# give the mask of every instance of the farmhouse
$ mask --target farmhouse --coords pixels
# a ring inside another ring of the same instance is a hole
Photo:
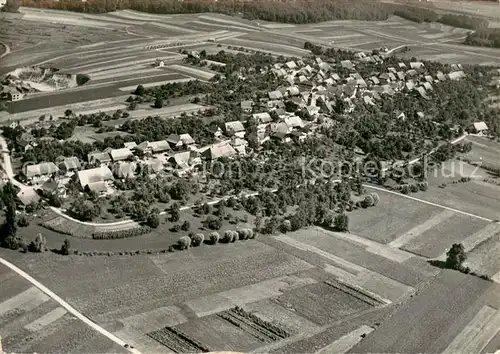
[[[59,172],[59,168],[52,162],[47,162],[34,165],[30,165],[26,166],[25,171],[25,175],[28,181],[33,181],[37,179],[42,177],[46,177],[50,176]]]
[[[91,164],[97,164],[104,165],[112,161],[111,158],[110,154],[106,152],[92,152],[94,153],[89,153],[87,156],[88,162]]]
[[[59,168],[65,173],[66,173],[74,172],[80,169],[81,165],[81,164],[78,158],[73,156],[74,157],[64,158],[63,159],[59,165]]]
[[[169,143],[165,140],[159,140],[161,141],[148,142],[150,141],[145,141],[136,146],[136,150],[140,151],[144,154],[156,154],[165,152],[171,150]]]
[[[246,132],[244,127],[241,121],[232,121],[230,122],[226,122],[225,125],[225,131],[228,136],[234,136],[242,138],[245,136]]]
[[[119,163],[115,163],[113,166],[113,174],[116,178],[123,179],[136,177],[135,176],[137,168],[137,164],[134,162],[123,162]]]
[[[17,101],[23,99],[24,95],[25,94],[21,92],[15,88],[7,86],[3,86],[1,93],[1,97],[6,99],[10,101]]]
[[[45,182],[42,186],[41,188],[44,195],[48,196],[50,195],[54,195],[60,198],[65,198],[66,196],[66,189],[63,181],[52,178],[51,178]]]
[[[169,161],[175,170],[178,175],[183,175],[189,172],[194,170],[201,162],[200,158],[196,156],[196,153],[192,151],[187,151],[183,152],[177,153],[170,157]]]
[[[77,171],[76,178],[80,185],[83,190],[88,186],[89,189],[97,193],[102,193],[108,190],[105,182],[113,180],[113,175],[110,169],[104,166],[87,170]]]
[[[211,145],[207,147],[200,149],[200,153],[202,157],[208,160],[215,160],[219,158],[224,157],[230,158],[237,155],[237,151],[229,144],[227,142],[223,142],[223,143]]]
[[[186,147],[195,143],[194,139],[188,134],[182,134],[178,135],[176,134],[172,134],[165,140],[173,147],[171,148],[179,149],[185,147]]]
[[[251,100],[245,100],[247,101],[242,101],[240,105],[243,112],[246,113],[251,113],[253,108],[254,102]]]
[[[110,152],[111,157],[114,162],[119,161],[123,161],[133,157],[133,154],[130,149],[126,148],[121,148],[119,149],[112,149]]]
[[[482,122],[476,122],[471,125],[469,130],[470,130],[471,133],[474,134],[484,135],[488,133],[488,127],[484,121],[480,121]]]

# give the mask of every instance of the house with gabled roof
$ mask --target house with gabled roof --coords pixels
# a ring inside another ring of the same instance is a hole
[[[200,156],[208,160],[215,160],[223,157],[230,158],[234,157],[234,156],[238,155],[237,151],[227,142],[221,142],[223,143],[215,144],[211,145],[200,149]]]
[[[349,70],[354,70],[355,67],[353,63],[349,60],[343,60],[340,62],[342,67]]]
[[[81,167],[81,163],[80,161],[77,157],[73,156],[71,157],[63,158],[63,159],[59,165],[59,168],[65,173],[72,173],[79,170]]]
[[[143,154],[157,154],[166,152],[171,150],[170,144],[165,140],[158,140],[160,141],[148,142],[150,141],[145,141],[136,146],[136,150],[141,152]]]
[[[91,164],[99,164],[103,165],[111,162],[112,160],[110,154],[107,152],[92,152],[87,155],[88,162]]]
[[[110,169],[105,166],[101,166],[101,167],[90,169],[78,171],[76,175],[76,178],[80,185],[83,190],[88,186],[90,190],[100,194],[105,193],[108,189],[107,182],[114,180],[113,175]]]
[[[246,132],[242,122],[240,121],[232,121],[230,122],[226,122],[224,125],[226,135],[231,136],[236,136],[242,138],[245,136]]]
[[[127,148],[121,148],[119,149],[111,149],[110,153],[111,159],[112,157],[113,162],[119,161],[123,161],[129,159],[133,157],[133,154],[131,150]]]
[[[278,100],[283,98],[283,97],[282,93],[278,90],[276,90],[268,93],[268,95],[269,99],[274,100]]]
[[[172,148],[177,149],[184,148],[194,144],[195,140],[190,136],[191,135],[186,133],[184,134],[172,134],[167,137],[166,141],[170,144]]]
[[[254,104],[253,100],[251,100],[241,101],[240,106],[241,108],[244,113],[251,113],[253,109]]]
[[[42,162],[42,163],[30,165],[25,166],[24,172],[25,178],[29,181],[37,182],[42,179],[47,178],[58,173],[60,169],[52,162]]]

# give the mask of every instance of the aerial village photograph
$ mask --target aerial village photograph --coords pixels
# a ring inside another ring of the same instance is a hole
[[[473,354],[500,353],[500,1],[448,0],[0,0],[0,353],[230,353],[314,354],[417,353]]]

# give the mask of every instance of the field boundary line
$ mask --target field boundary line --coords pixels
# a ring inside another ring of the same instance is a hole
[[[82,321],[86,324],[112,341],[124,348],[127,343],[110,332],[106,330],[100,326],[78,311],[68,303],[38,281],[22,270],[13,264],[6,260],[0,257],[0,263],[4,265],[22,277],[40,290],[55,301],[61,306],[74,316]],[[143,354],[136,349],[132,348],[127,348],[131,353],[138,354]]]
[[[491,222],[494,220],[487,218],[474,214],[442,205],[414,197],[406,195],[383,188],[377,187],[370,185],[363,185],[364,187],[381,191],[385,192],[405,198],[420,202],[426,204],[444,209],[464,215],[476,218],[484,221]]]

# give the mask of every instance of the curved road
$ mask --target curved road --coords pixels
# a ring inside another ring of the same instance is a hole
[[[4,46],[6,51],[2,54],[1,53],[0,58],[2,58],[11,53],[11,50],[9,46],[5,43],[0,41],[0,44]]]
[[[90,327],[103,335],[117,344],[123,347],[128,344],[127,343],[110,332],[109,332],[100,326],[78,311],[73,307],[53,292],[18,267],[2,258],[0,258],[0,263],[6,266],[12,270],[32,284],[43,292],[55,301],[59,303],[59,305],[65,309],[74,316],[82,321]],[[131,353],[138,354],[143,354],[136,349],[132,348],[127,348]]]

